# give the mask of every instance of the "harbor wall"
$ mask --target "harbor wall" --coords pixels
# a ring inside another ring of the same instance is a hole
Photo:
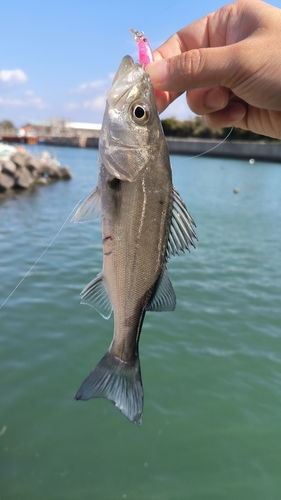
[[[194,156],[204,154],[210,157],[241,159],[249,160],[252,158],[256,160],[281,163],[281,142],[270,142],[272,143],[263,142],[227,141],[223,142],[216,140],[192,139],[185,139],[168,137],[167,140],[168,147],[171,154]],[[51,136],[45,138],[44,143],[47,145],[75,147],[98,148],[98,137],[75,137]]]
[[[275,143],[270,143],[235,141],[226,141],[222,143],[216,140],[193,140],[187,139],[167,138],[168,147],[171,154],[179,154],[195,156],[203,153],[209,156],[225,158],[242,159],[249,159],[253,158],[257,160],[275,162],[281,162],[281,142]]]

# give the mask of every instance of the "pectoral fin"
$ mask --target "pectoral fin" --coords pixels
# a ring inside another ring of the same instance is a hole
[[[112,311],[112,306],[104,282],[103,278],[102,273],[100,273],[90,282],[86,286],[81,293],[81,303],[94,307],[105,319],[109,319],[111,315]]]
[[[79,222],[85,222],[99,218],[100,214],[100,194],[97,186],[87,197],[82,203],[79,207],[71,220],[71,221],[76,223]]]

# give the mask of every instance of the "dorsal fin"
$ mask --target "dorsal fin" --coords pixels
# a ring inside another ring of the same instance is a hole
[[[193,228],[196,224],[189,213],[184,203],[174,186],[173,189],[173,199],[172,216],[166,251],[166,260],[172,255],[179,254],[180,251],[184,252],[187,248],[188,251],[191,244],[195,249],[195,245],[193,239],[197,239],[196,233]]]

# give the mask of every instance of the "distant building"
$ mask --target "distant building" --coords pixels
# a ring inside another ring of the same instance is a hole
[[[38,144],[38,134],[35,128],[31,125],[27,125],[17,130],[17,137],[22,138],[23,138],[25,143],[30,144]]]
[[[38,144],[38,134],[36,130],[33,126],[29,125],[25,125],[19,129],[10,129],[0,128],[0,139],[5,142],[14,143],[18,143],[18,142],[22,143],[31,144]]]
[[[99,133],[101,129],[101,124],[92,123],[74,122],[65,122],[65,128],[74,131],[76,131],[78,135],[82,135],[86,134],[90,136],[94,136],[99,135]]]
[[[72,122],[61,119],[53,119],[49,122],[33,123],[32,126],[37,132],[40,137],[48,137],[52,136],[63,137],[77,137],[81,138],[94,137],[99,137],[99,133],[101,128],[101,124],[90,123],[76,122]]]

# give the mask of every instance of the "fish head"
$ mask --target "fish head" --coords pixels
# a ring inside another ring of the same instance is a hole
[[[134,63],[133,59],[129,56],[125,56],[122,61],[116,74],[111,88],[107,95],[107,103],[101,132],[99,149],[102,162],[109,174],[121,180],[134,181],[140,172],[153,163],[159,153],[159,137],[163,135],[162,128],[152,86],[149,75],[145,71],[142,64],[138,62]]]

